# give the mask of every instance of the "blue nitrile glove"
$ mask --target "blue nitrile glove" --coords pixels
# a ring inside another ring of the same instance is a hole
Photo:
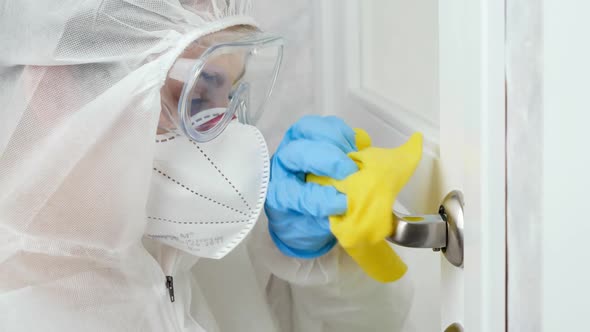
[[[332,187],[305,182],[305,177],[307,173],[339,179],[343,179],[358,170],[357,166],[346,154],[357,150],[355,142],[355,132],[340,119],[336,117],[305,116],[288,130],[272,159],[269,185],[265,208],[269,223],[269,231],[274,242],[284,255],[300,258],[315,258],[327,253],[337,242],[330,230],[328,216],[343,214],[347,208],[346,196]]]

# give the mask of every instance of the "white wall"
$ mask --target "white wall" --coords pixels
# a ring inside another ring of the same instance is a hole
[[[546,0],[543,6],[543,111],[544,115],[543,130],[543,205],[542,260],[543,310],[542,315],[543,331],[588,331],[590,309],[588,303],[590,299],[590,256],[588,252],[590,240],[590,220],[588,216],[590,180],[589,172],[590,158],[588,153],[590,117],[590,85],[588,81],[590,77],[590,21],[588,17],[590,2],[579,0]]]
[[[508,322],[510,331],[587,331],[590,293],[590,269],[588,247],[590,236],[590,221],[586,215],[590,185],[588,144],[590,140],[587,135],[590,118],[589,96],[590,58],[590,22],[587,18],[590,8],[588,1],[565,0],[549,0],[542,3],[530,0],[510,0],[508,8],[508,109],[508,232],[509,236],[508,291]]]

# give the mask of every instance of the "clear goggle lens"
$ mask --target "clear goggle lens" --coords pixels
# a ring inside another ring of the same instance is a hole
[[[170,86],[178,85],[179,95],[176,99],[174,91],[168,93],[173,101],[167,104],[163,101],[163,111],[168,111],[169,123],[174,123],[173,127],[180,127],[185,134],[195,141],[204,142],[211,140],[221,133],[231,120],[236,119],[243,123],[255,124],[263,113],[265,105],[272,91],[282,59],[283,43],[282,38],[263,35],[255,35],[248,38],[211,46],[197,59],[185,58],[178,58],[169,73]],[[178,109],[175,115],[172,108]],[[174,100],[178,100],[175,108]]]

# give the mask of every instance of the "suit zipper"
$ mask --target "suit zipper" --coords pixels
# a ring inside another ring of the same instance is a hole
[[[172,304],[175,300],[174,294],[174,290],[173,277],[171,276],[166,276],[166,287],[168,291],[171,303],[172,301]]]

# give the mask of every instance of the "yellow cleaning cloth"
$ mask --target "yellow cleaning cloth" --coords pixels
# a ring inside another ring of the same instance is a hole
[[[390,149],[371,147],[371,140],[368,134],[360,129],[355,129],[357,146],[359,151],[350,153],[349,157],[358,165],[359,171],[340,181],[325,177],[308,174],[307,181],[325,185],[331,185],[341,192],[347,195],[348,209],[344,215],[329,217],[331,230],[345,250],[369,276],[381,282],[391,282],[397,280],[403,276],[407,270],[406,265],[384,239],[394,232],[396,221],[392,212],[392,207],[399,192],[408,181],[414,172],[421,158],[422,150],[422,135],[418,133],[413,134],[406,143],[398,148]]]

